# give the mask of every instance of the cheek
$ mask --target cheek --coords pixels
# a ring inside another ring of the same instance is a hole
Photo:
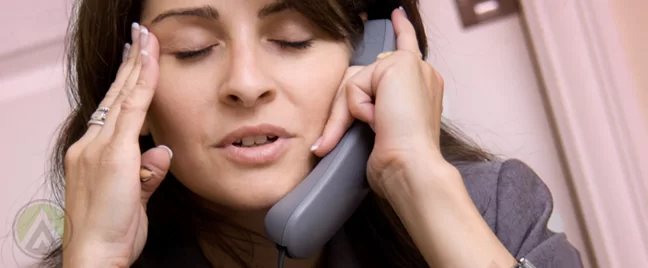
[[[282,73],[283,78],[282,81],[286,81],[285,89],[289,89],[285,93],[294,104],[301,115],[307,117],[307,120],[315,120],[307,123],[312,123],[319,127],[323,128],[324,124],[328,118],[330,107],[334,102],[347,69],[346,58],[340,57],[338,58],[324,58],[314,64],[303,66],[301,68],[290,73]]]
[[[207,90],[214,83],[203,78],[210,77],[201,73],[206,71],[198,69],[193,71],[183,70],[177,67],[160,64],[160,79],[149,112],[148,122],[152,132],[157,140],[165,143],[169,145],[176,145],[177,150],[182,150],[185,144],[177,144],[188,139],[196,140],[201,130],[196,128],[203,126],[203,119],[204,109],[215,101],[216,94],[216,90]]]

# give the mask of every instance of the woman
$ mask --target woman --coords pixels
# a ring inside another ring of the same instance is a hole
[[[549,190],[529,167],[516,160],[500,161],[464,141],[440,121],[443,80],[424,59],[428,47],[416,0],[391,1],[353,0],[252,0],[248,1],[196,0],[116,1],[80,0],[70,42],[70,81],[76,106],[62,132],[55,156],[55,188],[59,197],[65,197],[66,221],[63,242],[44,260],[49,267],[153,267],[276,267],[277,249],[263,237],[263,218],[269,208],[297,185],[313,167],[319,157],[329,153],[355,118],[370,124],[377,136],[368,165],[367,176],[373,191],[346,224],[321,253],[307,260],[287,260],[284,267],[511,267],[524,257],[539,267],[581,267],[579,254],[562,234],[553,233],[545,226],[553,208]],[[347,66],[365,19],[391,18],[397,37],[398,51],[381,55],[373,65],[362,67]]]

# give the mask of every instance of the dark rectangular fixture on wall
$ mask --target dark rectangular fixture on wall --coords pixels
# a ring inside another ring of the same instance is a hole
[[[464,28],[468,28],[474,26],[498,19],[519,12],[519,5],[518,0],[455,0]],[[538,0],[542,2],[547,0]]]

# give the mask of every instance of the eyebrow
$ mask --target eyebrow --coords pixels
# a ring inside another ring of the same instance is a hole
[[[157,16],[152,20],[151,25],[158,23],[163,20],[167,18],[176,16],[185,17],[196,17],[211,20],[219,20],[220,16],[219,12],[215,7],[208,5],[205,6],[192,8],[176,9],[169,10],[162,13]],[[263,18],[273,14],[281,12],[285,10],[289,9],[288,4],[282,0],[278,0],[278,1],[268,4],[261,8],[257,14],[258,18]]]

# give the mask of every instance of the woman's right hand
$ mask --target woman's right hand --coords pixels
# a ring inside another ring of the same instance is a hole
[[[146,215],[146,202],[164,178],[169,168],[172,152],[168,147],[160,146],[141,154],[139,144],[139,136],[150,104],[157,86],[159,68],[158,63],[159,47],[157,38],[141,25],[133,24],[132,33],[133,45],[124,49],[124,59],[114,82],[99,107],[110,107],[103,126],[91,124],[83,137],[70,147],[66,154],[65,163],[65,206],[66,216],[63,243],[63,259],[64,267],[129,267],[138,257],[142,251],[147,238],[148,219]],[[142,182],[140,172],[144,178],[146,182]]]

